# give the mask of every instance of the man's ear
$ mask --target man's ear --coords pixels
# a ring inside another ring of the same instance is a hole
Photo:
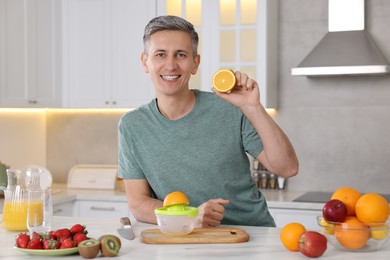
[[[141,61],[143,65],[144,71],[145,73],[149,73],[149,71],[146,63],[147,61],[147,56],[143,51],[141,54]]]

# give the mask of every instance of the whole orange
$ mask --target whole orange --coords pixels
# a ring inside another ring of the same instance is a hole
[[[306,228],[301,224],[300,223],[292,222],[293,223],[286,224],[282,229],[280,233],[280,239],[282,243],[288,250],[293,251],[299,251],[299,244],[298,242],[301,235],[305,232],[306,232]]]
[[[389,204],[386,199],[382,196],[378,194],[374,193],[368,193],[361,196],[357,202],[355,210],[356,212],[356,216],[361,222],[366,223],[383,223],[387,221],[389,214]]]
[[[335,236],[339,243],[344,247],[348,249],[359,249],[364,247],[367,241],[370,237],[370,232],[368,227],[359,221],[356,217],[352,216],[348,216],[344,222],[340,224],[336,224]]]
[[[332,199],[337,199],[341,201],[346,205],[347,209],[347,215],[350,216],[354,216],[355,214],[355,206],[357,202],[361,195],[361,193],[357,190],[353,188],[349,187],[342,187],[338,189],[332,194],[331,200]]]

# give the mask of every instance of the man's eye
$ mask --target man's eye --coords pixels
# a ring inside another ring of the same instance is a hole
[[[185,58],[186,56],[186,54],[184,53],[178,53],[177,56],[181,58]]]
[[[156,56],[160,58],[164,57],[165,56],[164,53],[157,53]]]

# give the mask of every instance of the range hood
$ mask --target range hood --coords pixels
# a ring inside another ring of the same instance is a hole
[[[365,4],[364,0],[328,0],[329,7],[328,22],[329,31],[299,65],[295,68],[291,68],[291,75],[298,76],[322,76],[345,75],[373,75],[390,73],[390,66],[364,28],[364,14]]]

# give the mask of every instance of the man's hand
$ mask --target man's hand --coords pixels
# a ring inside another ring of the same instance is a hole
[[[196,226],[197,228],[206,227],[215,227],[220,225],[220,223],[224,216],[224,206],[228,204],[229,204],[229,200],[221,199],[223,198],[219,198],[217,199],[210,199],[209,201],[205,202],[198,207],[199,212],[198,215],[196,222]]]
[[[249,78],[247,74],[236,71],[235,74],[237,80],[237,84],[235,88],[229,93],[223,93],[218,91],[214,88],[212,88],[216,95],[228,102],[242,109],[246,106],[256,106],[260,105],[260,92],[258,84],[255,80]]]

